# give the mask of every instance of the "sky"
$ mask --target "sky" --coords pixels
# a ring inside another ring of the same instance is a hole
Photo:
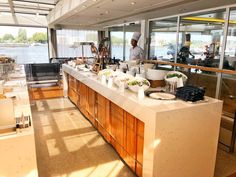
[[[31,38],[33,34],[37,32],[47,32],[47,29],[46,28],[42,28],[28,27],[20,27],[4,26],[0,26],[0,37],[1,37],[5,34],[9,34],[9,33],[13,35],[15,38],[18,34],[18,30],[21,28],[26,29],[28,39],[30,36]]]

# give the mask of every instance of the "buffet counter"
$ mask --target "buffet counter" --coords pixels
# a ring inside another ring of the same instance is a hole
[[[213,177],[216,157],[222,108],[222,101],[207,97],[204,102],[192,103],[179,100],[157,100],[146,97],[142,99],[138,99],[137,94],[128,90],[120,91],[117,86],[108,87],[107,84],[102,84],[97,75],[90,72],[83,72],[65,64],[62,66],[63,72],[64,95],[69,97],[71,100],[99,131],[103,136],[114,148],[122,158],[138,176],[179,177]]]
[[[18,118],[22,116],[22,113],[25,116],[30,116],[31,122],[31,126],[24,128],[17,129],[17,131],[6,134],[0,134],[0,154],[1,158],[0,163],[0,176],[4,176],[25,177],[34,177],[38,176],[36,157],[35,145],[34,132],[30,105],[25,75],[22,66],[21,71],[17,71],[8,75],[8,79],[4,85],[5,91],[4,95],[8,98],[12,99],[14,104],[14,110],[15,118]],[[28,123],[30,124],[30,120]]]

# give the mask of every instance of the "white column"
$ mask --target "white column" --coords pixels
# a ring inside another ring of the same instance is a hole
[[[51,28],[48,28],[48,37],[49,41],[48,39],[49,45],[49,52],[50,58],[56,58],[57,56],[57,41],[56,30]]]
[[[141,21],[141,35],[142,33],[139,44],[141,48],[145,49],[144,50],[146,60],[148,56],[148,40],[147,40],[149,35],[149,31],[148,26],[149,26],[148,24],[148,20],[146,19],[142,20]]]

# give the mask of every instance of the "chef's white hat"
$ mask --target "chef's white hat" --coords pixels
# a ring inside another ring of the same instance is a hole
[[[134,32],[132,38],[133,39],[137,41],[138,41],[141,35],[141,33],[139,32]]]

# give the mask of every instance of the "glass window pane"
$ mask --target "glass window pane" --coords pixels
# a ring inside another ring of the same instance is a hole
[[[154,21],[150,22],[150,45],[149,58],[152,59],[160,59],[166,61],[174,61],[176,46],[176,42],[177,22],[177,17],[173,17],[175,18],[172,18],[161,20]]]
[[[120,59],[123,60],[123,42],[124,38],[123,34],[124,34],[122,30],[122,32],[120,31],[111,31],[110,36],[111,34],[111,54],[112,58]]]
[[[22,27],[0,26],[0,55],[5,55],[14,58],[18,64],[35,63],[49,63],[48,50],[47,28],[42,28]]]
[[[88,31],[81,30],[63,29],[61,30],[57,30],[57,41],[58,53],[58,57],[82,57],[82,47],[84,52],[84,57],[93,57],[92,52],[91,54],[91,49],[90,45],[80,45],[80,42],[94,42],[97,47],[98,36],[97,31],[87,30]]]
[[[124,26],[118,26],[109,28],[111,37],[111,54],[112,58],[116,57],[115,58],[123,60],[129,60],[130,55],[131,41],[132,37],[134,32],[140,32],[141,28],[141,26],[139,22],[136,22],[131,24],[127,24]],[[139,46],[140,41],[139,39],[138,44]],[[124,32],[125,34],[125,40],[124,37]],[[124,45],[125,42],[125,47]],[[124,54],[123,52],[124,49]]]
[[[125,43],[126,41],[125,48],[125,60],[129,60],[130,55],[131,41],[133,34],[133,32],[125,32]]]
[[[208,67],[218,68],[219,64],[223,39],[224,29],[225,18],[226,14],[225,13],[225,9],[216,11],[205,13],[190,15],[181,17],[180,28],[180,32],[181,38],[179,41],[180,47],[179,47],[177,60],[179,63],[183,63]]]
[[[228,31],[226,46],[224,61],[223,68],[225,69],[236,70],[236,8],[230,10],[229,22]]]

